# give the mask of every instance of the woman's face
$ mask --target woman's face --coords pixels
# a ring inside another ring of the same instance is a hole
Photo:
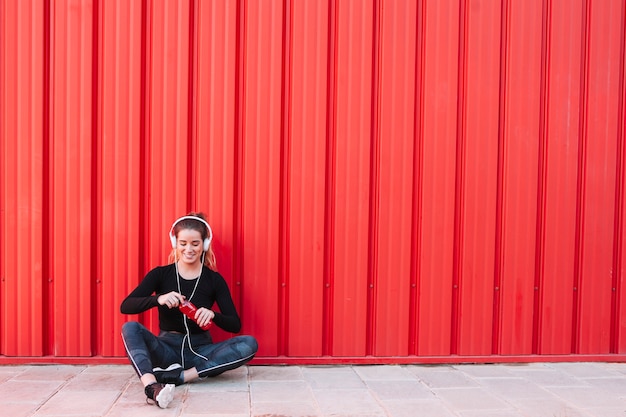
[[[193,264],[201,261],[201,257],[203,250],[203,240],[200,232],[192,229],[182,229],[178,232],[177,239],[177,243],[178,259],[187,264]]]

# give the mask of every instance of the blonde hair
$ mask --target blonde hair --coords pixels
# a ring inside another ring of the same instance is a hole
[[[179,231],[185,229],[189,229],[197,231],[200,233],[203,240],[209,237],[209,232],[206,226],[200,221],[191,218],[182,220],[173,227],[172,234],[173,236],[177,236]],[[211,243],[208,249],[204,255],[204,264],[213,271],[217,271],[216,263],[216,259]],[[168,257],[168,262],[172,263],[176,262],[176,256],[177,250],[175,247],[170,253]],[[206,221],[206,218],[204,214],[200,212],[191,212],[185,216],[189,216],[196,217]]]

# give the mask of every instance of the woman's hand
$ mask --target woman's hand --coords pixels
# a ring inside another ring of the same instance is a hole
[[[196,311],[195,320],[200,327],[203,327],[207,325],[212,321],[215,316],[215,314],[213,311],[209,309],[204,307],[201,307]]]
[[[166,306],[171,309],[173,308],[177,308],[180,304],[185,298],[184,296],[177,292],[173,291],[168,293],[160,295],[157,299],[158,303],[162,305]]]

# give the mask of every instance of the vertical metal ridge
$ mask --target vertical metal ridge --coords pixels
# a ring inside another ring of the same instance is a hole
[[[491,351],[493,291],[493,274],[495,247],[495,214],[497,167],[497,157],[499,73],[499,40],[501,11],[499,2],[492,2],[477,10],[467,10],[465,73],[465,97],[460,101],[464,103],[464,139],[463,152],[462,193],[460,209],[463,217],[460,234],[459,283],[459,319],[460,353],[465,354],[486,354]]]
[[[44,280],[42,261],[44,248],[42,241],[43,194],[42,183],[43,175],[42,134],[41,93],[43,80],[39,77],[43,68],[43,15],[40,9],[24,2],[8,4],[0,4],[0,116],[0,230],[3,234],[0,238],[0,354],[12,356],[26,355],[31,356],[41,355],[44,348],[42,326],[45,313],[41,302]]]
[[[247,311],[243,318],[249,325],[248,332],[258,332],[261,328],[265,333],[265,344],[260,346],[260,354],[276,355],[278,348],[278,265],[277,261],[279,249],[278,242],[280,191],[280,171],[281,97],[280,92],[282,64],[282,2],[265,4],[250,2],[247,12],[252,14],[247,22],[248,61],[245,76],[248,84],[245,89],[247,114],[245,120],[243,164],[243,193],[242,197],[243,219],[246,230],[244,268],[251,268],[246,275],[246,291],[250,290],[255,294],[262,293],[267,297],[266,312],[272,319],[268,319]]]
[[[91,218],[90,231],[91,236],[101,236],[99,212],[103,201],[100,193],[99,172],[101,172],[101,151],[98,132],[101,125],[101,106],[100,81],[101,71],[99,67],[101,51],[100,44],[100,21],[101,11],[100,0],[93,0],[92,7],[91,49],[92,57],[91,104],[91,177],[90,214]],[[91,309],[90,316],[91,320],[90,327],[91,331],[90,350],[93,354],[101,354],[100,348],[102,345],[100,336],[103,322],[98,315],[102,305],[98,290],[101,286],[100,243],[100,239],[92,239],[91,252],[91,257],[94,261],[90,265],[90,297],[93,302],[89,304]]]
[[[575,276],[578,191],[580,126],[580,111],[581,50],[580,41],[583,37],[583,1],[550,0],[550,48],[546,50],[550,64],[547,74],[546,108],[547,132],[545,155],[546,160],[545,187],[544,235],[542,268],[544,277],[541,292],[541,323],[538,349],[543,353],[566,354],[571,353],[573,324],[574,280]],[[567,296],[562,295],[567,290]]]
[[[149,0],[142,0],[142,52],[141,107],[141,156],[140,160],[142,193],[139,205],[140,214],[144,220],[140,222],[141,238],[144,248],[148,248],[152,238],[152,226],[153,222],[152,205],[150,199],[153,184],[156,180],[152,176],[150,171],[152,162],[152,142],[153,94],[154,67],[153,63],[154,47],[153,35],[154,29],[154,2]],[[149,249],[144,249],[139,264],[139,276],[143,277],[154,265]],[[153,315],[149,312],[144,312],[139,315],[142,322],[148,326],[153,325]]]
[[[370,320],[372,356],[406,355],[409,349],[411,282],[410,272],[411,268],[412,232],[415,162],[415,116],[417,17],[417,2],[408,4],[386,4],[382,10],[377,3],[378,22],[374,27],[379,29],[375,42],[378,46],[374,53],[377,57],[375,79],[378,84],[375,88],[374,117],[378,119],[374,124],[370,156],[371,163],[370,204],[374,205],[371,217],[375,231],[370,239],[373,251],[369,258],[372,266],[370,284]]]
[[[45,134],[47,138],[46,143],[48,147],[47,169],[46,176],[47,185],[46,189],[49,199],[47,198],[48,208],[46,217],[50,242],[55,242],[55,225],[54,216],[56,212],[56,205],[51,197],[56,194],[56,185],[54,173],[55,165],[55,133],[54,135],[56,108],[55,101],[55,65],[57,58],[55,47],[56,34],[55,15],[56,17],[55,5],[52,0],[46,0],[49,8],[47,19],[49,37],[46,45],[49,58],[48,63],[48,87],[46,91],[48,95],[47,130]],[[46,252],[49,260],[48,291],[49,298],[47,298],[49,318],[48,333],[50,338],[48,346],[50,355],[57,355],[57,346],[56,331],[57,327],[55,309],[55,292],[57,273],[55,266],[55,255],[54,246],[52,243]]]
[[[502,295],[504,252],[504,229],[503,220],[504,212],[505,163],[508,143],[505,132],[508,114],[508,108],[506,98],[509,85],[509,61],[511,20],[510,13],[511,5],[510,0],[502,0],[500,35],[500,52],[499,91],[498,140],[495,221],[495,242],[493,288],[493,315],[491,349],[493,354],[501,353],[502,333]]]
[[[142,6],[140,2],[115,1],[99,3],[100,39],[99,82],[98,159],[98,209],[94,223],[98,223],[98,247],[97,304],[99,348],[97,354],[105,356],[124,355],[124,350],[120,338],[110,336],[119,334],[122,323],[132,318],[118,314],[120,301],[130,292],[143,276],[144,272],[139,267],[142,252],[136,242],[141,242],[143,222],[139,208],[144,198],[136,191],[141,189],[142,138],[141,98],[142,60]],[[137,225],[124,230],[122,225]]]
[[[189,24],[188,36],[189,40],[188,47],[188,65],[187,100],[188,111],[187,112],[187,174],[187,193],[186,212],[193,211],[200,211],[198,204],[198,195],[196,191],[198,187],[199,168],[201,157],[199,153],[197,125],[197,87],[198,83],[197,76],[198,72],[197,68],[198,64],[198,35],[196,26],[198,5],[196,0],[189,0]]]
[[[289,86],[285,92],[284,129],[285,134],[283,183],[285,191],[284,213],[281,217],[287,221],[282,244],[287,262],[282,262],[286,280],[281,283],[287,302],[284,311],[285,333],[283,337],[288,356],[320,356],[323,350],[324,308],[324,224],[326,181],[325,171],[326,157],[327,102],[328,8],[328,0],[315,0],[304,2],[289,2],[287,13],[289,21],[286,41],[290,45],[285,56],[287,74],[283,83]],[[311,308],[320,312],[311,314]]]
[[[149,187],[150,193],[148,200],[154,209],[151,223],[154,233],[150,247],[151,264],[158,264],[168,259],[164,253],[168,245],[164,243],[163,236],[173,220],[189,210],[189,183],[182,179],[188,174],[189,134],[188,104],[189,48],[189,19],[188,4],[183,2],[158,1],[151,4],[151,23],[153,30],[157,24],[159,29],[151,31],[151,78],[150,82],[151,94],[151,114],[148,122],[151,126],[150,139],[151,143],[150,160],[147,165],[152,179],[158,185]]]
[[[235,69],[236,73],[235,80],[234,136],[235,141],[234,152],[234,186],[235,190],[233,194],[233,257],[233,275],[239,284],[234,293],[235,302],[244,298],[244,260],[243,255],[244,251],[243,232],[243,180],[244,164],[243,155],[245,151],[244,146],[244,131],[243,127],[245,119],[245,92],[246,48],[247,44],[246,37],[246,0],[238,0],[236,8],[236,27],[235,31],[236,37]],[[243,304],[239,310],[239,314],[243,317],[246,308]]]
[[[465,132],[466,106],[466,89],[467,65],[466,58],[467,50],[468,0],[462,0],[459,9],[459,56],[457,122],[457,133],[455,199],[455,215],[453,254],[453,277],[451,339],[450,354],[458,354],[460,339],[460,292],[459,288],[460,282],[463,233],[464,214],[463,210],[464,202],[465,147],[466,136]]]
[[[146,166],[152,182],[148,188],[149,233],[147,249],[148,268],[167,262],[171,247],[167,242],[167,232],[173,220],[189,211],[189,187],[186,176],[188,172],[189,136],[188,114],[189,110],[188,82],[190,57],[188,55],[190,48],[189,29],[189,4],[184,2],[154,1],[150,6],[150,73],[150,117],[147,121],[151,129],[149,136],[150,146],[148,150]],[[152,310],[148,315],[149,328],[157,330],[157,314]]]
[[[420,327],[417,350],[420,355],[449,355],[451,346],[453,306],[453,281],[456,202],[458,128],[459,54],[459,38],[460,3],[456,1],[430,1],[423,10],[423,66],[421,122],[422,136],[421,148],[422,156],[420,209],[420,231],[418,236],[420,249],[417,277],[418,313],[417,320]]]
[[[281,113],[280,163],[279,208],[279,239],[278,260],[279,282],[280,286],[278,299],[279,303],[278,316],[278,355],[283,356],[288,354],[288,341],[289,337],[288,314],[290,300],[289,291],[291,285],[289,272],[290,256],[289,234],[291,229],[290,202],[291,164],[290,154],[291,146],[291,106],[292,84],[292,50],[293,46],[292,19],[292,0],[283,0],[282,38],[283,42],[282,54]]]
[[[547,156],[548,146],[548,103],[550,60],[550,51],[552,46],[551,37],[552,0],[542,0],[542,27],[540,103],[539,150],[537,194],[537,208],[534,287],[533,316],[532,354],[540,354],[541,331],[543,324],[541,317],[543,301],[543,281],[545,277],[544,261],[545,257],[546,211],[547,174],[548,162]]]
[[[617,160],[615,174],[615,209],[613,259],[613,275],[611,300],[610,353],[620,353],[620,321],[623,310],[620,303],[621,297],[624,262],[621,255],[624,248],[624,180],[626,173],[625,161],[626,137],[626,118],[624,110],[626,98],[626,65],[625,61],[626,55],[626,4],[622,2],[620,51],[618,102],[617,107],[618,120],[617,135]]]
[[[625,246],[624,224],[626,185],[624,179],[626,175],[626,51],[626,3],[622,3],[621,20],[620,58],[619,79],[620,89],[618,104],[618,149],[617,156],[616,193],[614,253],[613,270],[614,270],[612,287],[611,326],[610,352],[617,354],[623,350],[622,345],[624,334],[621,328],[621,313],[625,311],[622,282],[624,275],[624,259],[622,254]]]
[[[322,354],[328,356],[333,354],[334,291],[335,283],[334,275],[335,267],[335,233],[336,177],[336,119],[337,97],[337,51],[338,33],[337,29],[338,21],[338,0],[328,0],[328,54],[327,77],[328,83],[327,108],[326,149],[326,160],[325,171],[326,177],[325,212],[324,269],[324,289],[323,308],[324,322],[322,338],[323,345]]]
[[[579,144],[577,188],[577,198],[575,244],[575,261],[573,283],[573,299],[572,342],[571,353],[580,353],[580,330],[581,320],[580,313],[582,273],[583,240],[586,192],[585,188],[586,168],[586,142],[588,138],[587,132],[588,102],[588,68],[590,33],[590,16],[591,0],[585,0],[582,15],[581,63],[580,82],[580,100],[579,107],[580,111],[579,128],[579,134],[580,140]]]
[[[8,165],[5,160],[9,143],[5,135],[8,131],[7,124],[7,89],[5,84],[7,70],[8,54],[6,45],[7,39],[11,38],[8,34],[6,19],[6,5],[3,1],[0,5],[0,228],[3,232],[0,238],[0,302],[0,346],[0,354],[7,354],[16,349],[8,343],[14,345],[16,341],[9,333],[17,333],[11,327],[7,319],[10,309],[9,303],[4,301],[6,297],[8,300],[15,290],[10,290],[7,278],[9,266],[8,260],[10,256],[7,252],[7,241],[6,232],[9,221],[8,211],[6,207],[9,193],[7,189]]]
[[[91,228],[91,187],[92,122],[92,54],[92,12],[90,3],[82,4],[75,10],[65,7],[66,3],[59,2],[54,5],[53,29],[55,36],[53,53],[59,53],[60,58],[53,63],[53,83],[54,93],[52,98],[55,109],[53,120],[52,179],[55,189],[62,196],[53,202],[53,241],[54,249],[53,270],[56,275],[54,287],[56,354],[60,356],[87,356],[91,354],[90,326],[91,322],[90,294],[92,282],[87,278],[91,271],[91,258],[79,257],[70,269],[67,258],[57,255],[69,249],[68,245],[76,241],[87,242],[83,250],[90,253],[93,242],[89,239]],[[65,319],[70,316],[77,318],[71,332],[66,330],[70,325]],[[68,118],[73,113],[77,118]]]
[[[378,248],[379,235],[378,231],[380,219],[379,215],[380,193],[380,112],[380,87],[381,43],[382,17],[383,9],[381,0],[373,0],[373,28],[372,45],[371,116],[370,147],[369,205],[368,270],[367,284],[368,288],[366,306],[367,323],[366,336],[366,355],[372,355],[374,351],[376,324],[376,300],[378,273],[377,275],[379,253]]]
[[[426,9],[429,1],[425,0],[418,3],[416,10],[416,23],[415,30],[416,44],[414,70],[415,78],[414,101],[414,138],[415,146],[413,152],[413,169],[414,169],[412,186],[413,194],[412,198],[411,231],[411,254],[409,271],[410,275],[409,326],[409,333],[407,350],[410,355],[419,355],[418,338],[420,333],[419,318],[419,284],[422,278],[419,274],[421,268],[422,238],[423,189],[424,125],[424,97],[425,69]]]
[[[43,242],[48,242],[52,240],[53,225],[49,214],[52,210],[53,206],[51,199],[52,178],[51,173],[52,160],[51,127],[52,108],[51,99],[51,76],[52,60],[51,47],[52,38],[51,15],[51,0],[44,0],[43,15],[43,59],[42,110],[42,155],[42,171],[43,175],[42,182],[43,189],[42,202],[43,213],[42,218],[42,276],[43,281],[42,302],[43,319],[41,324],[43,333],[43,355],[51,355],[54,351],[54,325],[53,302],[54,296],[52,284],[53,280],[53,274],[52,263],[53,255],[51,247],[46,247]]]
[[[371,85],[372,69],[371,52],[373,29],[371,25],[373,9],[370,2],[340,3],[338,10],[339,14],[338,43],[339,52],[337,59],[338,79],[343,82],[338,83],[337,109],[336,192],[337,202],[335,216],[336,237],[335,248],[335,273],[339,274],[336,283],[334,346],[337,355],[344,355],[353,352],[363,356],[366,350],[369,237],[369,191],[371,138]]]
[[[7,165],[4,160],[6,154],[7,141],[6,137],[7,131],[7,113],[5,80],[8,78],[6,74],[7,48],[5,42],[9,39],[6,21],[6,2],[0,2],[0,230],[5,231],[8,220],[6,213],[6,204],[8,192],[6,190],[6,177],[5,170]],[[0,300],[3,301],[5,296],[8,292],[6,284],[6,274],[7,266],[6,241],[5,232],[0,237]],[[2,302],[0,306],[0,354],[4,354],[8,351],[7,344],[8,324],[4,318],[8,316],[7,311],[6,303]]]
[[[150,55],[151,45],[149,31],[151,27],[151,23],[149,17],[150,10],[148,4],[148,0],[141,0],[140,11],[140,63],[139,107],[138,111],[139,115],[139,143],[138,148],[139,154],[139,164],[138,171],[139,187],[138,218],[143,219],[138,225],[138,241],[144,248],[149,240],[148,231],[148,205],[147,203],[150,189],[149,185],[150,177],[148,170],[147,160],[146,156],[149,155],[149,141],[150,127],[149,122],[150,112],[149,81],[151,77],[149,61],[151,60]],[[143,256],[138,257],[136,276],[140,277],[148,270],[149,266],[144,251]]]
[[[610,323],[612,290],[615,217],[615,194],[617,163],[618,114],[619,80],[622,16],[622,6],[614,2],[595,3],[590,1],[587,62],[587,87],[585,143],[584,214],[582,221],[583,228],[580,294],[580,353],[599,352],[608,353],[610,349]]]
[[[501,11],[500,50],[500,74],[498,120],[497,181],[496,187],[494,268],[493,295],[494,299],[493,354],[529,354],[532,349],[532,323],[533,311],[537,216],[537,184],[540,119],[542,6],[537,2],[507,2]]]

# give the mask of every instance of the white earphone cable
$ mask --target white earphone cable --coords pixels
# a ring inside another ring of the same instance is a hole
[[[183,370],[185,366],[184,349],[186,339],[190,350],[195,355],[202,358],[208,362],[208,358],[198,353],[193,349],[190,338],[190,332],[187,321],[187,316],[183,314],[183,319],[186,333],[181,344],[181,355]],[[187,300],[191,301],[191,299],[194,295],[199,283],[203,268],[204,260],[205,253],[203,251],[201,258],[201,269],[191,294]],[[175,252],[174,262],[175,264],[178,292],[182,295],[181,287],[180,282],[180,276],[177,263],[177,253]]]

